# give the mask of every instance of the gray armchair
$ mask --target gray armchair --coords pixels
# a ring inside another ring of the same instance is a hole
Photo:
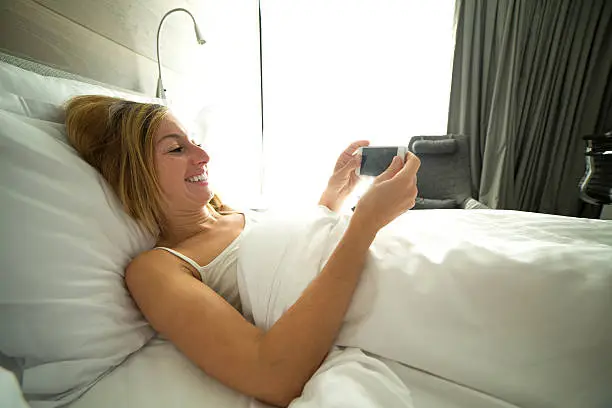
[[[418,195],[414,209],[434,209],[451,208],[474,209],[484,209],[488,208],[473,197],[471,185],[470,154],[469,139],[468,135],[445,135],[441,136],[416,136],[411,138],[408,149],[420,158],[421,164],[417,179]]]

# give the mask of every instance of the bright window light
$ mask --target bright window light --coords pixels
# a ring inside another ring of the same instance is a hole
[[[352,140],[367,139],[374,145],[407,145],[411,136],[446,134],[453,51],[453,30],[454,0],[261,0],[262,26],[262,72],[264,139],[264,169],[263,188],[265,201],[271,206],[308,206],[316,203],[326,184],[338,155]]]

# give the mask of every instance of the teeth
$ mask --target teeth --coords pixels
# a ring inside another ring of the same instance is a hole
[[[195,182],[204,181],[208,178],[203,174],[200,175],[188,178],[187,181],[191,182]]]

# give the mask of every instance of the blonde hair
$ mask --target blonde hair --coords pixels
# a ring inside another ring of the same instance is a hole
[[[163,202],[162,194],[155,168],[154,155],[154,136],[162,121],[169,112],[167,107],[156,104],[135,102],[113,97],[97,95],[86,95],[72,98],[65,104],[66,116],[66,129],[69,142],[87,163],[99,171],[117,195],[126,212],[152,234],[157,235],[162,232],[164,223]],[[221,211],[224,207],[219,197],[215,195],[208,205],[211,210]]]

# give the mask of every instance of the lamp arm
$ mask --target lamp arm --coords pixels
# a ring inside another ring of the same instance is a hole
[[[190,12],[184,8],[175,8],[165,13],[160,22],[157,32],[157,45],[156,49],[157,53],[158,77],[158,90],[161,94],[156,96],[162,96],[165,100],[165,92],[163,88],[162,78],[161,73],[160,48],[160,35],[163,23],[166,18],[172,13],[178,11],[182,11],[188,14],[191,18],[195,28],[197,25],[195,19],[191,12]]]

